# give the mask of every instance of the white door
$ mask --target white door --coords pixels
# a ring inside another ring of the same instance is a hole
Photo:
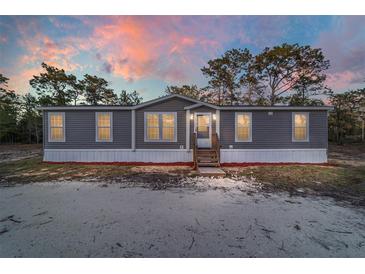
[[[200,148],[211,148],[211,113],[196,113],[195,116],[195,131],[197,134],[197,146]]]

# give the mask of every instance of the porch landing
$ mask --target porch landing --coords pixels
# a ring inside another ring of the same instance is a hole
[[[221,169],[216,167],[198,167],[197,172],[198,170],[199,175],[204,176],[211,177],[209,176],[216,177],[223,177],[227,174]]]

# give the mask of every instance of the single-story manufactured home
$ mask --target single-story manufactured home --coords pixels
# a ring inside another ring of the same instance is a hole
[[[266,106],[218,106],[180,95],[168,95],[134,106],[85,106],[58,106],[42,107],[43,115],[43,134],[44,161],[53,162],[114,162],[130,164],[149,163],[194,164],[200,166],[218,166],[222,164],[257,163],[327,163],[328,131],[327,115],[331,107],[327,106]]]

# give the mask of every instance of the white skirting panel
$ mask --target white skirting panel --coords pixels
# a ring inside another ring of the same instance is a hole
[[[327,163],[327,149],[221,149],[221,163],[260,163],[302,163]]]
[[[193,151],[170,149],[161,150],[145,149],[138,149],[134,151],[127,149],[44,149],[44,161],[55,162],[134,162],[157,163],[165,163],[192,162]],[[221,163],[291,163],[327,163],[327,149],[221,149]]]
[[[44,161],[53,162],[128,162],[163,163],[192,162],[192,153],[185,150],[173,150],[169,149],[163,150],[142,149],[133,151],[134,150],[112,149],[44,149]]]

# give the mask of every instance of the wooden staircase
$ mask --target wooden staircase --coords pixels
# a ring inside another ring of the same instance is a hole
[[[197,169],[200,167],[220,167],[220,145],[218,136],[216,133],[212,134],[212,148],[198,148],[197,143],[197,138],[196,133],[194,133],[193,138],[193,154],[194,168]]]
[[[198,148],[196,152],[196,163],[197,167],[218,167],[220,166],[218,154],[216,150],[210,149],[204,149]]]

